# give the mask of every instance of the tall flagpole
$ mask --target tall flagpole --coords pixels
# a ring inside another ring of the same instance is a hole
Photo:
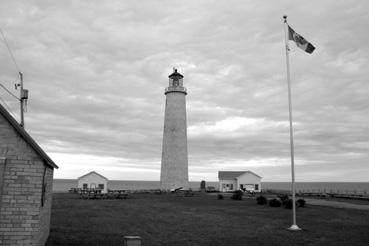
[[[292,114],[291,90],[290,81],[290,72],[289,57],[288,36],[288,32],[287,15],[283,16],[284,20],[285,42],[286,56],[287,74],[288,94],[289,110],[289,114],[290,136],[290,144],[291,162],[291,166],[292,186],[291,184],[292,192],[292,203],[293,217],[293,221],[292,225],[288,229],[292,231],[295,231],[302,230],[297,226],[296,221],[296,206],[295,185],[295,181],[294,160],[294,148],[293,135]]]

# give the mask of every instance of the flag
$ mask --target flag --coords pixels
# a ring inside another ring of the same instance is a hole
[[[306,52],[310,54],[315,50],[315,47],[300,35],[293,30],[289,25],[288,27],[288,34],[289,38],[287,39],[294,41],[298,47],[305,51]]]

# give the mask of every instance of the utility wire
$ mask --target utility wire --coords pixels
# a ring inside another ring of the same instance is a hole
[[[10,108],[2,97],[0,97],[0,99],[3,103],[3,104],[7,109],[9,113],[11,113],[14,118],[15,118],[15,116],[11,109]]]
[[[20,71],[20,70],[13,54],[10,48],[10,46],[9,46],[4,34],[1,28],[0,27],[0,31],[6,46],[11,57],[16,68],[19,73]]]
[[[18,100],[19,100],[21,99],[16,96],[11,92],[2,84],[0,82],[0,86],[7,92],[12,96]]]

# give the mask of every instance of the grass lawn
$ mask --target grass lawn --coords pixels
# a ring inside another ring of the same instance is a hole
[[[257,205],[254,199],[246,199],[239,201],[230,200],[228,196],[221,200],[217,200],[217,195],[202,194],[192,197],[184,197],[178,194],[161,195],[149,194],[133,194],[128,200],[82,200],[76,194],[56,193],[53,197],[51,224],[51,231],[47,245],[123,245],[123,235],[141,236],[143,246],[151,245],[170,246],[185,245],[192,246],[201,245],[218,246],[284,245],[325,245],[368,245],[369,239],[369,211],[312,206],[297,209],[297,224],[304,230],[297,232],[291,232],[285,229],[291,225],[292,211],[287,209]]]

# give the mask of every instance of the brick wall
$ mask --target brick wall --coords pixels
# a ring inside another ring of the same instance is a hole
[[[2,115],[0,115],[0,156],[1,156],[13,159],[26,160],[36,160],[40,159],[38,155],[22,138],[14,129]]]
[[[50,215],[52,188],[53,169],[45,166],[44,162],[32,148],[27,144],[7,121],[0,115],[0,157],[3,157],[0,166],[3,175],[0,180],[2,184],[2,190],[0,198],[0,245],[42,245],[46,242],[49,232]],[[45,201],[42,207],[43,179],[46,184]]]
[[[51,208],[52,202],[52,194],[53,186],[52,188],[53,180],[53,169],[49,168],[46,169],[45,178],[45,182],[46,186],[44,202],[43,206],[41,207],[40,216],[40,230],[41,232],[39,240],[43,246],[46,242],[49,235],[50,227]]]

